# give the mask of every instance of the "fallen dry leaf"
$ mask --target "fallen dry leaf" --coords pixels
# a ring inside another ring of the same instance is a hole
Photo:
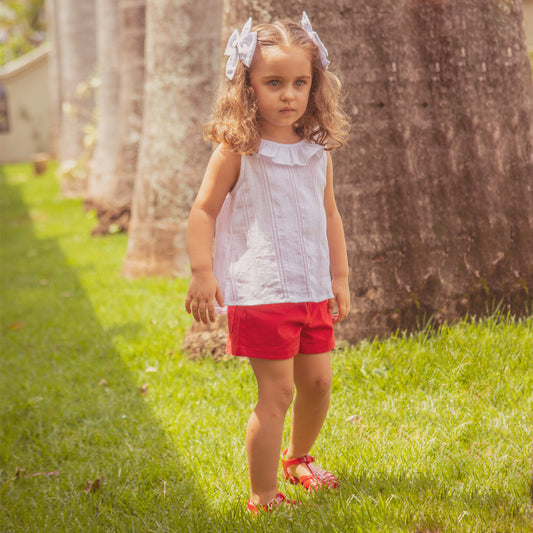
[[[18,330],[24,328],[24,326],[25,326],[23,322],[15,322],[11,324],[10,324],[9,328],[12,330]]]
[[[92,493],[100,489],[103,484],[104,480],[104,476],[102,476],[92,481],[88,481],[84,489],[84,492],[88,494],[88,493]]]
[[[108,381],[104,378],[103,378],[99,381],[98,385],[101,386],[106,386],[108,385]]]
[[[145,395],[147,393],[149,385],[147,382],[140,387],[140,390],[141,394]]]
[[[59,470],[48,472],[39,472],[31,474],[27,474],[25,469],[20,467],[17,467],[14,475],[14,479],[27,478],[31,478],[41,476],[53,476],[60,475],[60,471]]]
[[[346,417],[346,422],[353,423],[351,424],[361,423],[361,419],[360,416],[356,415],[352,415],[347,418]]]

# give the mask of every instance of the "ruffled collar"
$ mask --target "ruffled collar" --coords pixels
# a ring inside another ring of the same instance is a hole
[[[325,148],[318,144],[309,142],[306,140],[302,140],[296,143],[290,144],[284,144],[262,139],[258,152],[260,154],[271,159],[275,163],[292,166],[297,165],[302,166],[306,165],[310,158]]]

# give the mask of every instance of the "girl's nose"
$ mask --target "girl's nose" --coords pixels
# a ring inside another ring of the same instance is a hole
[[[282,100],[285,101],[290,101],[294,99],[294,92],[292,87],[288,87],[283,91],[282,96]]]

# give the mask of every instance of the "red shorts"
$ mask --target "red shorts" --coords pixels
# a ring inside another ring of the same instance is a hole
[[[253,306],[228,306],[228,321],[229,333],[226,348],[227,353],[238,356],[266,359],[289,359],[300,353],[305,354],[313,354],[329,352],[334,348],[335,343],[332,318],[328,310],[328,300],[322,302],[269,304]]]

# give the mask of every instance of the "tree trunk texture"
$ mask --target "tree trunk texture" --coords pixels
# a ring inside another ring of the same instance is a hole
[[[99,226],[93,230],[93,234],[104,234],[108,232],[109,225],[114,222],[114,211],[121,211],[121,205],[117,206],[114,196],[115,184],[118,178],[116,171],[119,143],[119,66],[120,26],[119,0],[96,0],[97,74],[100,80],[96,95],[97,127],[96,144],[90,166],[85,203],[87,208],[93,208],[98,212]]]
[[[47,0],[46,7],[47,33],[50,44],[49,66],[48,73],[50,112],[50,131],[48,145],[48,149],[49,155],[53,158],[58,158],[58,147],[61,118],[61,104],[60,61],[60,45],[58,35],[57,11],[56,0]]]
[[[116,231],[127,231],[130,223],[132,197],[137,165],[139,144],[142,126],[142,106],[144,83],[145,0],[115,0],[110,4],[97,0],[106,6],[97,5],[99,15],[106,16],[106,10],[113,10],[103,24],[106,28],[102,33],[99,50],[102,54],[102,63],[107,60],[106,50],[113,50],[114,56],[112,63],[101,69],[102,83],[100,90],[105,92],[100,94],[100,111],[98,141],[93,170],[89,184],[87,206],[96,209],[98,217],[98,226],[93,230],[92,235],[101,235]],[[106,45],[108,39],[113,40]]]
[[[67,168],[78,163],[84,154],[83,138],[85,126],[93,121],[94,99],[90,90],[90,79],[94,73],[96,58],[95,31],[95,9],[94,0],[56,0],[55,7],[59,48],[62,107],[58,152],[61,169]],[[78,179],[65,179],[62,183],[63,194],[79,194],[86,189],[86,180],[82,176]]]
[[[144,53],[145,31],[145,0],[119,0],[120,16],[119,90],[118,141],[118,149],[116,157],[114,178],[109,193],[112,203],[105,211],[100,213],[99,218],[102,231],[106,231],[110,224],[118,224],[120,230],[127,231],[131,215],[131,207],[142,127],[143,96],[144,86]]]
[[[306,1],[302,0],[223,0],[224,8],[223,31],[223,44],[225,45],[234,28],[240,31],[243,25],[249,17],[252,17],[252,26],[262,23],[268,23],[277,20],[289,19],[297,23],[301,21],[302,11],[306,11],[313,25],[313,29],[317,30],[321,38],[319,20],[325,17],[329,17],[332,12],[335,16],[336,2],[330,0],[319,2],[315,0]]]
[[[520,315],[531,309],[533,280],[533,89],[524,39],[520,1],[478,0],[398,0],[376,3],[360,1],[339,8],[338,15],[324,20],[330,26],[325,35],[349,92],[347,110],[351,113],[353,128],[349,148],[336,155],[336,195],[344,222],[351,268],[350,282],[355,311],[339,328],[340,335],[350,341],[418,328],[431,317],[436,324],[469,315],[485,315],[503,301],[504,309]]]
[[[210,146],[202,140],[202,130],[210,112],[218,79],[222,9],[219,0],[200,0],[193,2],[170,0],[147,0],[147,12],[145,58],[146,62],[143,125],[138,167],[132,205],[132,216],[127,253],[123,273],[128,276],[184,274],[188,261],[186,250],[186,221],[211,151]]]

